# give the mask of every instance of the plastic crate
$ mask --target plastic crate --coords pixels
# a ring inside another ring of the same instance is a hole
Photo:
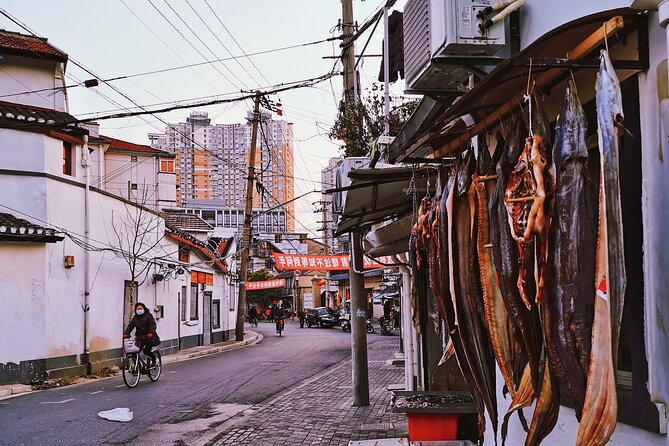
[[[407,413],[409,439],[413,442],[419,441],[456,440],[457,438],[459,413]]]

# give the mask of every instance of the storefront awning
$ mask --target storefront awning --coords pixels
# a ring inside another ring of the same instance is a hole
[[[647,15],[627,8],[598,13],[572,21],[549,32],[520,52],[501,62],[469,91],[451,104],[443,102],[440,106],[432,100],[423,100],[418,110],[422,110],[423,115],[414,114],[402,131],[389,147],[390,162],[410,162],[410,158],[439,158],[469,146],[472,137],[493,129],[520,108],[527,90],[528,74],[531,68],[533,82],[539,91],[550,91],[573,73],[578,77],[581,71],[588,71],[594,82],[594,75],[599,65],[598,57],[600,49],[606,44],[612,49],[612,62],[621,79],[648,68]],[[428,107],[434,116],[429,118]],[[435,117],[434,112],[440,110],[440,114]]]
[[[351,185],[343,189],[348,191],[343,206],[343,210],[339,216],[335,234],[339,235],[353,231],[367,228],[377,223],[398,218],[410,213],[413,209],[413,190],[419,195],[425,195],[429,177],[433,188],[436,177],[436,170],[432,168],[413,169],[409,167],[393,167],[377,169],[357,169],[350,172]],[[331,189],[326,193],[333,193],[341,189]]]

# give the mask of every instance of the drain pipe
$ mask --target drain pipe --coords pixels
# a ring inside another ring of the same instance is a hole
[[[82,359],[86,367],[88,375],[91,371],[89,340],[89,322],[90,300],[90,290],[91,286],[90,279],[90,252],[84,249],[84,298],[83,311],[84,315],[83,328],[83,339],[84,349]],[[88,135],[83,135],[82,154],[81,164],[84,170],[85,182],[84,207],[84,238],[87,244],[90,244],[90,165],[88,143]]]
[[[410,391],[415,390],[414,379],[416,375],[416,362],[414,341],[415,339],[415,332],[411,322],[411,307],[410,303],[411,295],[411,273],[409,268],[403,265],[399,265],[402,276],[401,305],[402,319],[404,338],[405,366],[405,390]],[[399,263],[401,260],[396,255],[395,260]]]

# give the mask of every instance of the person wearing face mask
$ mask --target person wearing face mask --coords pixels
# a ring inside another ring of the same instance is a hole
[[[149,359],[149,365],[152,366],[155,364],[155,356],[151,350],[154,347],[161,344],[156,332],[156,322],[153,316],[142,302],[135,303],[135,314],[124,331],[123,338],[129,337],[131,332],[135,329],[135,336],[138,342],[141,343],[140,347]]]

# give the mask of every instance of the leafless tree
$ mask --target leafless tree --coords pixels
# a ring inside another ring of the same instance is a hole
[[[163,225],[161,217],[147,207],[150,197],[146,188],[142,188],[142,192],[137,195],[134,203],[125,202],[125,212],[121,215],[112,213],[112,228],[119,246],[119,255],[124,259],[128,266],[131,282],[140,287],[147,279],[150,268],[154,264],[154,259],[162,249],[161,242],[164,236],[161,230]]]

